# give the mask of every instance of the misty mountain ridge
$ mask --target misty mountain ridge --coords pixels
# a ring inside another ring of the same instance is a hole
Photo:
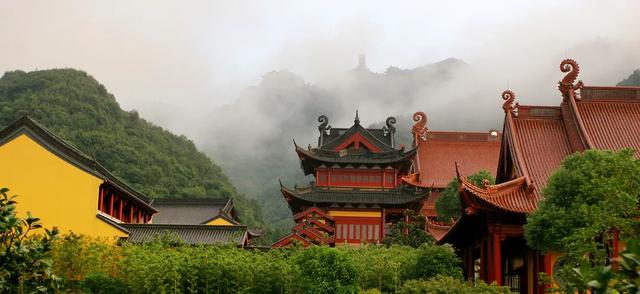
[[[308,183],[312,178],[305,178],[299,168],[299,162],[293,148],[293,138],[302,146],[317,144],[317,117],[324,114],[329,117],[330,125],[337,127],[350,127],[353,123],[355,109],[359,109],[362,125],[372,125],[392,116],[399,116],[397,136],[402,144],[409,145],[411,123],[410,116],[415,111],[425,109],[418,106],[430,92],[439,92],[441,88],[447,88],[453,77],[462,75],[470,67],[462,60],[451,58],[439,62],[410,69],[402,69],[391,66],[381,73],[372,72],[366,65],[366,60],[362,56],[357,66],[329,80],[311,84],[301,76],[286,70],[269,72],[263,76],[260,84],[246,88],[233,104],[222,106],[211,115],[211,123],[205,124],[215,126],[207,130],[207,141],[201,143],[212,157],[217,159],[236,187],[248,196],[259,200],[263,205],[264,218],[269,222],[286,229],[291,223],[290,212],[279,190],[278,179],[289,185]]]

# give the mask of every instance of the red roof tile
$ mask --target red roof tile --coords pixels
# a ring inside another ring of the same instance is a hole
[[[553,115],[561,113],[561,108],[525,106],[519,106],[519,117],[512,117],[513,121],[513,131],[509,127],[505,131],[512,154],[512,158],[518,158],[514,153],[516,148],[512,143],[516,142],[524,160],[521,167],[527,169],[527,173],[520,172],[519,176],[529,176],[534,188],[534,193],[537,198],[541,200],[541,189],[546,185],[548,177],[560,166],[565,157],[573,152],[570,147],[566,129],[561,116]],[[509,116],[505,119],[510,119]]]
[[[582,100],[577,102],[577,107],[581,115],[587,134],[590,138],[596,149],[611,150],[618,150],[626,148],[632,148],[637,151],[640,150],[640,99],[632,102],[612,101],[603,102],[589,101]],[[640,159],[640,153],[636,151],[636,157]]]
[[[423,187],[445,188],[449,182],[455,178],[455,163],[458,162],[462,170],[469,173],[474,173],[481,170],[486,170],[490,172],[495,176],[500,149],[500,132],[497,136],[493,136],[488,132],[484,133],[472,132],[436,132],[428,131],[426,140],[419,140],[418,144],[417,165],[418,173],[404,178],[404,181],[413,185]]]
[[[447,233],[453,225],[455,223],[447,223],[435,221],[436,220],[427,219],[427,231],[433,236],[436,241],[440,241]]]
[[[489,185],[482,187],[478,187],[463,177],[460,180],[465,202],[472,210],[480,208],[491,210],[500,209],[508,212],[523,213],[532,213],[537,207],[538,199],[533,195],[532,191],[527,191],[524,177],[520,177],[516,179],[503,183],[495,185]],[[471,210],[467,213],[473,213]]]

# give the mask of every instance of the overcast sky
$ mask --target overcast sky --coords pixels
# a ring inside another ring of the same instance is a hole
[[[392,65],[404,68],[411,68],[452,57],[462,59],[483,73],[487,79],[477,86],[496,88],[496,98],[509,80],[511,88],[520,89],[521,97],[551,94],[559,77],[557,66],[564,57],[577,58],[584,70],[580,77],[588,84],[613,84],[640,66],[640,1],[378,1],[213,1],[47,1],[1,0],[0,5],[0,71],[71,67],[86,71],[107,87],[117,98],[124,109],[137,109],[142,116],[180,133],[189,133],[188,114],[200,115],[225,103],[232,103],[242,88],[259,83],[261,76],[272,70],[288,69],[315,83],[354,67],[360,53],[366,54],[370,69],[379,72]],[[542,84],[549,88],[536,93]]]

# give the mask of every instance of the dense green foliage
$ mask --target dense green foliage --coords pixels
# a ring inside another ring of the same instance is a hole
[[[54,229],[50,231],[46,229],[44,233],[38,232],[42,227],[37,218],[28,213],[26,218],[19,217],[16,212],[16,196],[8,196],[8,189],[3,187],[0,191],[0,292],[5,293],[45,292],[57,288],[59,279],[51,272],[51,261],[50,256],[52,243],[58,232]]]
[[[459,184],[458,179],[454,178],[440,194],[435,205],[439,220],[448,221],[454,219],[458,219],[461,215],[462,211],[460,199],[458,194]],[[483,170],[468,176],[467,179],[477,186],[483,186],[483,180],[488,180],[492,185],[495,181],[490,172]]]
[[[455,279],[460,279],[460,261],[451,247],[425,244],[418,248],[403,246],[373,246],[331,248],[327,247],[296,248],[265,251],[213,246],[177,246],[161,242],[142,245],[108,243],[104,240],[92,239],[81,236],[68,235],[56,242],[53,252],[54,272],[60,276],[68,290],[83,289],[90,292],[111,293],[123,292],[138,293],[157,292],[198,293],[356,293],[362,289],[376,289],[386,293],[398,291],[406,281],[414,279],[429,279],[441,275],[453,275]]]
[[[472,287],[461,280],[448,276],[440,276],[426,280],[411,280],[406,282],[398,292],[400,294],[421,294],[425,293],[442,294],[508,294],[512,293],[508,287],[501,287],[494,284],[488,285],[481,281]]]
[[[260,213],[258,205],[238,193],[218,166],[196,148],[192,141],[183,136],[177,136],[140,118],[136,111],[126,112],[121,109],[114,96],[107,92],[106,88],[84,72],[70,69],[57,69],[30,72],[16,71],[5,73],[0,80],[0,126],[6,126],[26,112],[37,121],[84,152],[93,156],[108,169],[138,190],[152,198],[209,198],[230,197],[234,198],[242,220],[251,225],[260,224]]]
[[[528,217],[525,227],[525,236],[528,244],[533,248],[544,251],[566,252],[568,262],[579,262],[585,256],[589,256],[591,261],[597,264],[604,264],[610,251],[609,242],[614,230],[618,230],[622,237],[637,235],[638,197],[640,193],[640,161],[636,160],[632,150],[623,150],[618,152],[591,150],[568,156],[559,168],[549,179],[547,186],[543,191],[545,199],[541,201],[537,210]]]
[[[425,230],[426,224],[426,218],[421,215],[416,215],[414,211],[408,210],[409,223],[407,223],[403,220],[393,225],[389,230],[383,241],[383,244],[390,245],[394,244],[408,246],[416,248],[425,243],[433,243],[434,241],[433,237]]]
[[[358,293],[358,272],[353,261],[346,252],[333,249],[326,247],[318,247],[314,246],[299,253],[295,262],[299,265],[302,289],[305,293],[324,293],[328,294],[337,293],[341,294],[354,293]]]
[[[637,69],[628,77],[624,80],[617,84],[619,86],[640,86],[640,69]]]
[[[626,242],[625,250],[621,252],[619,257],[612,260],[616,266],[608,265],[594,265],[589,262],[585,262],[565,273],[565,286],[553,289],[567,293],[586,293],[587,290],[595,294],[603,294],[608,293],[612,294],[625,293],[639,293],[640,289],[640,241],[637,237]]]

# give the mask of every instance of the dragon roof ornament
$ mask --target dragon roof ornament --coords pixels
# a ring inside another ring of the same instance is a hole
[[[577,62],[572,59],[566,59],[561,62],[560,66],[560,70],[565,73],[567,73],[563,79],[558,82],[558,87],[560,91],[565,99],[574,99],[579,100],[576,94],[576,90],[578,90],[582,88],[584,84],[581,80],[574,84],[578,76],[579,72],[579,66]]]
[[[325,115],[320,115],[318,118],[318,122],[321,123],[318,127],[319,130],[321,134],[323,134],[327,132],[327,131],[331,129],[331,127],[329,124],[329,120],[327,116]]]
[[[515,108],[516,110],[519,105],[517,102],[514,106],[514,103],[516,96],[514,92],[510,90],[505,90],[501,95],[503,100],[505,100],[502,107],[505,112],[505,114],[509,113],[513,113]]]
[[[416,123],[412,128],[412,133],[414,134],[414,138],[416,142],[421,141],[426,141],[427,137],[427,130],[428,130],[426,126],[427,122],[427,117],[425,113],[423,112],[417,112],[413,114],[413,119]]]

